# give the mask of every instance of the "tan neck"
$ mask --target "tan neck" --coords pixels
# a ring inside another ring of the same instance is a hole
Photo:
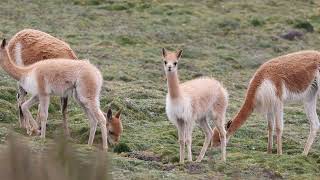
[[[179,85],[179,81],[177,71],[176,71],[172,73],[167,73],[167,79],[168,91],[171,99],[180,97],[181,94]]]
[[[10,76],[19,81],[26,73],[28,69],[20,67],[13,63],[8,53],[8,50],[6,49],[4,54],[3,55],[2,59],[0,60],[0,64],[1,66]]]

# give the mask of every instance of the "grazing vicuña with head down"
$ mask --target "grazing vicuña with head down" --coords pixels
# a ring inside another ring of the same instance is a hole
[[[170,52],[163,48],[162,53],[165,73],[167,78],[168,92],[166,99],[166,113],[170,121],[177,127],[180,147],[180,163],[184,163],[185,154],[185,145],[187,145],[188,161],[192,161],[192,154],[191,150],[193,126],[197,122],[205,134],[205,138],[203,146],[197,160],[198,163],[202,160],[209,145],[212,135],[212,130],[208,122],[211,118],[213,120],[221,136],[221,142],[223,142],[221,147],[222,155],[222,160],[225,161],[226,157],[226,132],[224,128],[226,110],[228,103],[228,96],[227,92],[219,82],[213,78],[204,77],[185,82],[180,84],[178,76],[178,62],[182,54],[182,50],[175,52]]]
[[[53,95],[57,95],[61,97],[65,97],[73,94],[75,99],[85,112],[89,120],[90,128],[90,132],[88,144],[92,146],[97,124],[99,123],[101,130],[103,142],[103,148],[107,150],[107,122],[102,111],[100,109],[100,93],[103,81],[100,71],[88,61],[75,61],[64,59],[56,59],[41,61],[26,67],[19,67],[13,63],[8,53],[5,40],[3,40],[0,49],[0,63],[3,69],[12,77],[18,81],[20,85],[24,90],[32,95],[30,99],[23,103],[21,107],[23,115],[26,119],[27,128],[29,132],[38,131],[38,125],[30,113],[29,108],[36,103],[39,102],[38,116],[37,117],[41,123],[41,137],[45,138],[46,126],[50,96]]]
[[[268,153],[272,153],[274,123],[276,128],[277,153],[282,155],[282,143],[283,121],[283,107],[286,102],[291,101],[302,101],[308,119],[310,123],[310,131],[309,136],[304,148],[303,154],[307,155],[315,138],[320,126],[319,120],[316,111],[316,104],[319,91],[320,75],[319,76],[320,54],[318,51],[301,51],[299,52],[293,53],[275,58],[263,64],[256,72],[251,80],[247,91],[245,100],[241,108],[233,120],[228,122],[227,127],[227,138],[229,139],[232,134],[241,127],[253,111],[255,109],[265,115],[268,122]],[[213,137],[213,145],[216,146],[220,144],[219,135],[215,129]]]
[[[56,58],[77,59],[77,57],[74,52],[67,43],[52,36],[44,32],[36,30],[30,29],[25,29],[20,31],[13,36],[8,43],[8,51],[10,56],[15,63],[19,66],[27,66],[39,61],[43,60]],[[26,124],[21,110],[21,106],[25,101],[26,91],[20,86],[18,86],[17,103],[18,103],[20,127],[26,128]],[[68,97],[62,97],[61,100],[61,108],[63,116],[63,124],[65,133],[68,137],[70,135],[67,123],[67,117],[66,113],[67,111],[67,107]]]

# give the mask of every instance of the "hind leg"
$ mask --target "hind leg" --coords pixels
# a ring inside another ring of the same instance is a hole
[[[272,153],[273,145],[273,137],[274,121],[274,114],[270,112],[269,111],[266,115],[266,118],[268,122],[268,145],[267,150],[268,154],[271,154]]]
[[[93,116],[89,110],[87,106],[89,105],[87,104],[86,103],[81,101],[77,93],[75,91],[74,93],[74,98],[79,105],[81,106],[85,113],[89,121],[90,132],[89,135],[88,145],[92,146],[94,139],[95,134],[97,126],[97,123]]]
[[[224,125],[224,117],[222,117],[218,115],[214,122],[214,123],[216,126],[219,132],[220,136],[221,148],[221,152],[222,156],[221,157],[222,161],[226,161],[226,131]]]
[[[67,116],[67,109],[68,101],[68,97],[62,97],[60,98],[61,106],[61,110],[63,118],[63,127],[65,135],[65,136],[70,137],[70,132],[68,127]]]
[[[95,123],[91,124],[95,127],[94,132],[96,129],[97,122],[99,123],[101,131],[102,137],[102,143],[103,149],[107,150],[108,149],[107,138],[107,134],[106,121],[105,117],[100,109],[96,104],[97,103],[92,103],[90,107],[91,108],[88,108],[89,113],[91,114],[94,119],[94,121],[91,121]],[[94,135],[94,133],[92,137],[93,139]],[[91,129],[90,132],[91,134]]]
[[[94,117],[92,114],[93,113],[89,110],[85,110],[87,111],[88,118],[91,120],[89,120],[90,128],[90,132],[89,136],[88,145],[92,146],[94,139],[94,138],[96,131],[98,122]]]
[[[283,106],[282,102],[279,102],[274,109],[275,113],[275,120],[276,132],[277,140],[276,138],[277,146],[277,153],[278,155],[282,155],[282,142],[283,126]]]
[[[47,95],[42,95],[44,96],[39,96],[39,101],[40,103],[38,111],[39,115],[38,113],[39,120],[41,123],[41,138],[45,138],[46,132],[46,127],[48,115],[48,111],[50,99],[51,98]]]
[[[205,139],[203,145],[203,146],[197,159],[196,162],[201,162],[201,161],[203,158],[205,154],[210,143],[213,132],[212,134],[212,130],[208,122],[208,118],[203,118],[205,119],[201,119],[199,125],[202,130],[203,131],[205,135]]]
[[[305,102],[304,103],[304,108],[308,119],[310,123],[310,129],[309,136],[305,145],[304,149],[303,154],[306,155],[308,154],[311,147],[313,143],[318,131],[320,127],[320,125],[317,113],[316,112],[316,105],[317,95],[315,94],[314,96],[309,99]]]
[[[30,107],[31,107],[39,101],[38,97],[36,96],[34,96],[32,97],[21,105],[21,109],[23,116],[25,119],[25,126],[27,130],[27,134],[32,135],[32,134],[35,130],[37,134],[38,132],[38,126],[37,122],[33,119],[31,112],[29,111]]]
[[[18,82],[17,102],[18,108],[19,118],[20,128],[26,128],[27,124],[26,126],[26,121],[23,115],[22,109],[21,107],[24,102],[25,102],[25,98],[27,94],[27,93],[19,84]]]

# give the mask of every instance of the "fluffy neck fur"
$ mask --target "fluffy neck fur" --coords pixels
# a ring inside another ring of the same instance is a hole
[[[169,73],[166,74],[167,78],[168,90],[170,98],[174,99],[180,97],[181,93],[179,83],[178,74],[176,70],[175,72]]]
[[[1,67],[12,77],[17,80],[20,81],[20,79],[24,76],[27,71],[25,68],[18,67],[18,66],[13,63],[8,53],[8,49],[6,48],[2,50],[2,54],[0,58],[1,58],[0,63]]]

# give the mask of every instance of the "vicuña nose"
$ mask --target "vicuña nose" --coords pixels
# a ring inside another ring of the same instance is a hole
[[[170,66],[169,66],[168,69],[170,72],[172,67]]]

